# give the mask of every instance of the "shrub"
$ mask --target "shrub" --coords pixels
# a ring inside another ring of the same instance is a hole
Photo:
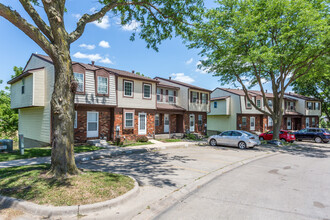
[[[148,142],[148,138],[145,136],[138,136],[136,139],[137,142]]]
[[[189,133],[190,134],[186,134],[186,139],[193,140],[197,140],[197,139],[196,135]]]

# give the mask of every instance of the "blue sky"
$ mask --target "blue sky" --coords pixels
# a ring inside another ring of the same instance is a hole
[[[118,18],[114,17],[110,14],[103,18],[102,23],[94,23],[88,24],[82,37],[71,45],[71,55],[73,60],[86,63],[90,63],[91,60],[95,60],[96,64],[122,70],[130,71],[134,70],[150,77],[158,76],[167,78],[170,76],[175,79],[189,83],[212,90],[217,87],[222,87],[217,78],[198,69],[196,65],[201,58],[198,55],[198,50],[188,50],[180,38],[174,38],[163,42],[159,47],[159,52],[146,48],[146,43],[137,37],[133,42],[129,40],[134,28],[138,27],[138,23],[132,21],[132,24],[125,26],[118,25]],[[33,53],[45,54],[39,46],[22,32],[2,17],[0,17],[0,30],[2,30],[2,34],[0,34],[0,78],[5,82],[0,86],[2,90],[13,73],[13,66],[19,66],[24,67],[32,52]],[[67,30],[71,31],[76,27],[76,23],[79,17],[85,13],[90,13],[101,6],[95,1],[80,1],[68,0],[66,4],[68,11],[65,15],[65,22]],[[24,18],[29,18],[18,1],[4,0],[2,4],[9,5],[14,9],[21,13]],[[204,1],[208,7],[212,7],[214,4],[212,0]],[[40,14],[44,15],[42,8],[36,7]],[[234,88],[233,85],[225,85],[226,88]],[[27,20],[32,23],[30,19]]]

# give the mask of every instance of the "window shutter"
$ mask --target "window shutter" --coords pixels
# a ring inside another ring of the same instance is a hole
[[[168,90],[166,90],[166,102],[168,102]]]
[[[206,103],[207,105],[209,100],[208,99],[208,94],[206,94]]]
[[[202,104],[202,93],[200,93],[200,104]]]
[[[163,101],[163,89],[161,89],[160,99],[162,103]]]
[[[174,103],[176,103],[176,91],[174,91]]]
[[[190,103],[192,103],[192,96],[193,92],[191,90],[190,92]]]

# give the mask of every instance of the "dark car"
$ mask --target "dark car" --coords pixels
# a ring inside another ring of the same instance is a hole
[[[328,143],[330,139],[330,132],[328,129],[320,128],[305,128],[307,129],[303,129],[297,132],[294,132],[296,139],[296,140],[300,141],[305,140],[313,140],[317,143],[321,143],[323,141],[324,143]]]

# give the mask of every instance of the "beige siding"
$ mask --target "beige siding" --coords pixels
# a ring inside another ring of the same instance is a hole
[[[75,95],[75,103],[90,104],[111,105],[116,105],[116,94],[115,77],[114,75],[110,75],[109,80],[109,97],[104,97],[96,96],[95,89],[95,81],[94,72],[92,72],[86,71],[85,78],[85,95]]]
[[[33,74],[23,78],[24,82],[24,94],[21,93],[22,90],[21,89],[23,84],[22,80],[20,80],[15,83],[11,85],[11,108],[16,108],[29,107],[33,105]]]
[[[184,86],[174,83],[160,79],[157,79],[161,82],[163,82],[167,84],[173,86],[181,88],[178,91],[177,100],[176,105],[188,110],[189,98],[189,91],[188,87]]]
[[[194,111],[205,112],[209,112],[210,108],[210,103],[208,99],[208,103],[209,104],[204,104],[200,103],[200,97],[200,93],[208,94],[208,98],[209,100],[210,98],[210,94],[206,92],[198,90],[189,89],[189,99],[188,97],[189,103],[189,111]],[[191,90],[193,92],[198,92],[199,94],[199,98],[198,96],[199,102],[199,103],[190,103],[190,94]]]
[[[33,106],[44,106],[45,104],[45,73],[44,69],[40,70],[39,70],[33,73]]]
[[[24,134],[24,137],[48,143],[50,143],[50,119],[49,114],[50,116],[49,108],[39,107],[34,107],[32,108],[24,108],[19,110],[19,130],[18,128],[19,134]]]
[[[231,111],[231,97],[229,97],[223,100],[219,100],[211,101],[211,107],[210,105],[211,110],[209,114],[207,115],[229,115],[231,114],[230,109]],[[214,102],[217,102],[217,108],[214,108]]]
[[[118,92],[117,90],[118,96],[118,107],[121,108],[135,108],[152,109],[156,109],[156,85],[157,84],[146,81],[137,80],[133,80],[128,78],[118,77]],[[123,80],[129,80],[134,82],[134,91],[133,98],[129,97],[124,97],[123,88]],[[144,99],[143,96],[143,83],[148,83],[152,85],[152,92],[151,99]]]
[[[310,110],[306,109],[306,114],[307,116],[312,115],[322,116],[321,115],[321,110]]]
[[[207,118],[207,130],[210,131],[215,131],[222,132],[228,130],[232,130],[236,129],[236,121],[233,116],[217,115],[208,115]]]

